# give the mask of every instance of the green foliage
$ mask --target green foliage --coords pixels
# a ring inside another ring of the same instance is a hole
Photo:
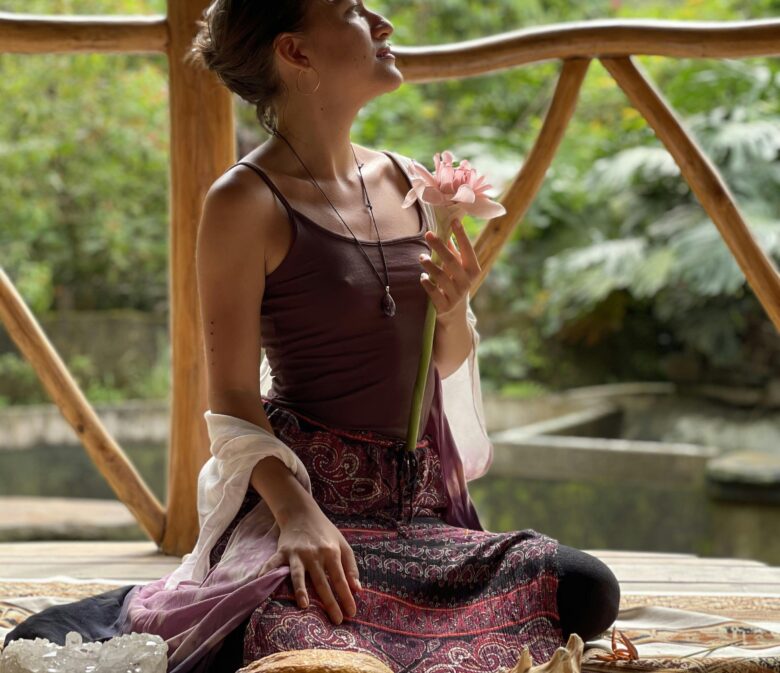
[[[739,311],[718,311],[708,320],[703,317],[716,309],[713,300],[728,298],[736,300],[749,291],[743,274],[716,227],[687,189],[675,190],[672,182],[681,180],[676,164],[669,161],[667,151],[658,147],[636,147],[596,162],[587,180],[597,198],[613,203],[610,214],[614,219],[612,238],[601,229],[593,231],[590,243],[558,252],[544,261],[543,284],[549,291],[543,317],[544,333],[550,336],[564,332],[570,324],[580,326],[568,334],[583,337],[588,346],[624,328],[628,313],[600,312],[621,290],[632,304],[644,306],[660,325],[668,325],[683,349],[701,355],[712,368],[734,367],[751,355],[741,347],[750,323]],[[752,119],[745,107],[736,106],[728,116],[720,109],[696,116],[687,123],[707,154],[715,162],[738,202],[755,239],[767,254],[780,260],[780,175],[777,171],[780,154],[780,120]],[[610,322],[599,325],[598,315]]]
[[[3,383],[0,395],[0,407],[4,407],[19,404],[41,404],[50,402],[45,390],[36,375],[30,364],[13,351],[0,354],[0,379]]]
[[[531,378],[556,387],[635,379],[680,378],[688,371],[703,380],[764,385],[773,376],[780,352],[777,336],[717,229],[692,194],[673,159],[598,63],[592,63],[581,93],[577,111],[539,193],[485,283],[477,300],[478,310],[503,316],[494,322],[495,333],[518,342],[513,352],[523,355],[524,379]],[[780,203],[779,64],[771,58],[717,61],[636,57],[719,171],[762,249],[779,259]],[[484,370],[499,383],[513,381],[522,367],[499,367],[490,362]]]
[[[506,385],[500,390],[501,395],[505,397],[511,397],[517,399],[529,399],[543,396],[550,391],[544,386],[532,381],[517,381]]]
[[[170,389],[170,356],[169,349],[161,349],[160,354],[153,366],[147,370],[139,369],[137,376],[128,380],[119,380],[115,372],[106,367],[98,367],[93,357],[89,354],[77,354],[65,359],[65,364],[79,387],[91,403],[114,402],[126,399],[168,399]],[[44,404],[52,402],[31,365],[16,352],[0,353],[0,408],[13,405],[28,404]]]
[[[167,305],[168,116],[165,59],[159,56],[81,54],[0,54],[0,75],[4,84],[0,101],[0,199],[5,217],[0,231],[3,266],[36,312],[59,308],[108,308],[119,305],[162,311]],[[24,7],[30,13],[70,13],[78,10],[87,13],[154,13],[146,2],[49,2],[30,0]]]

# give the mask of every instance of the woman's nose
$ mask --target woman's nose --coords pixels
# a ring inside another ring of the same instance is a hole
[[[378,35],[383,37],[388,36],[394,32],[394,28],[392,24],[385,18],[381,15],[377,15],[379,20],[375,26],[375,31]]]

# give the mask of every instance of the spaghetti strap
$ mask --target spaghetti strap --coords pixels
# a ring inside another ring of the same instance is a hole
[[[344,235],[333,231],[316,222],[293,208],[279,189],[265,172],[253,163],[245,161],[238,161],[234,165],[246,165],[253,170],[264,180],[286,209],[291,222],[297,222],[296,214],[302,215],[303,221],[311,223],[316,227],[340,238],[349,238]],[[431,214],[420,200],[416,204],[421,224],[418,234],[411,236],[405,236],[398,239],[391,239],[388,244],[399,240],[406,240],[418,237],[431,230]],[[412,175],[404,157],[391,151],[382,150],[401,170],[411,188],[412,185]],[[374,245],[376,241],[361,241],[361,243]]]
[[[257,166],[249,162],[243,161],[239,161],[233,165],[244,165],[249,167],[255,171],[268,185],[273,192],[281,202],[287,211],[291,221],[294,221],[294,211],[287,200],[282,193],[266,173]]]
[[[404,172],[410,182],[411,180],[408,169],[404,166],[399,156],[394,152],[387,150],[380,150],[387,156]]]

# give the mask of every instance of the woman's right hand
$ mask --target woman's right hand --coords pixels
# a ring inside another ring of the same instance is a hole
[[[334,624],[342,623],[342,611],[335,597],[328,580],[332,582],[349,617],[355,617],[356,607],[352,592],[360,590],[359,573],[353,550],[340,531],[318,507],[302,508],[290,516],[280,527],[277,552],[266,561],[260,571],[261,575],[268,571],[285,564],[289,565],[294,592],[299,606],[304,610],[309,604],[305,583],[305,571],[309,573],[313,584]],[[329,578],[324,574],[327,569]]]

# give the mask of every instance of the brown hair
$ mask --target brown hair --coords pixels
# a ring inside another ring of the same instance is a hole
[[[299,32],[305,28],[308,7],[312,0],[261,0],[215,0],[203,13],[203,18],[197,21],[199,28],[185,61],[202,66],[214,72],[227,88],[255,107],[257,119],[266,131],[272,134],[277,127],[278,119],[274,103],[285,85],[277,70],[274,58],[274,40],[281,32]],[[336,0],[322,0],[331,3]]]

